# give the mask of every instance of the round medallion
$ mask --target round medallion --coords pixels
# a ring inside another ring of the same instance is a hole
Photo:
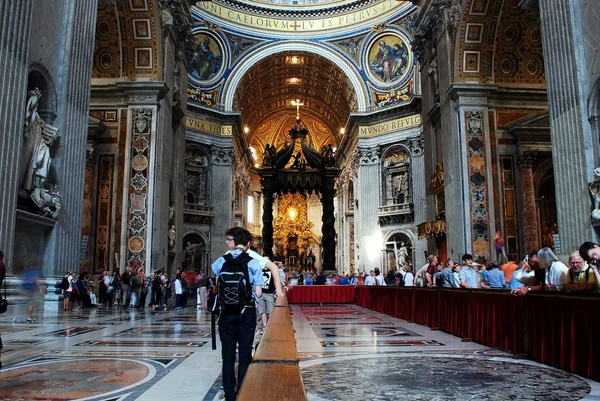
[[[141,237],[137,236],[130,238],[129,243],[129,250],[132,252],[136,253],[140,252],[144,249],[144,245],[145,245],[144,241]]]
[[[223,50],[224,46],[216,36],[206,31],[200,31],[194,34],[194,51],[188,60],[189,78],[199,84],[213,83],[221,76],[225,69],[227,62],[227,55]]]
[[[366,53],[364,54],[363,67],[367,74],[376,85],[383,87],[390,87],[400,85],[412,69],[413,59],[413,53],[409,49],[408,42],[398,34],[394,33],[386,33],[377,36],[368,44]]]
[[[148,158],[143,155],[137,155],[132,159],[131,164],[133,169],[137,171],[142,171],[146,169],[148,165]]]

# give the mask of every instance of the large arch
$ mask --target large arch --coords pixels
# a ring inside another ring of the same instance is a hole
[[[232,112],[234,98],[237,88],[246,72],[254,65],[264,58],[273,54],[289,51],[303,51],[317,54],[326,58],[334,63],[344,72],[356,93],[358,113],[367,111],[368,97],[368,91],[359,73],[351,63],[335,51],[325,46],[316,43],[305,41],[286,41],[281,43],[277,43],[265,46],[250,54],[235,67],[225,85],[221,99],[226,111]]]

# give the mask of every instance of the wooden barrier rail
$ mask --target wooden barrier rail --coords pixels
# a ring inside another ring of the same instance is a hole
[[[287,299],[283,297],[276,300],[274,309],[251,363],[248,369],[238,396],[238,401],[254,401],[258,399],[265,401],[306,401],[307,397],[301,377],[293,327]]]
[[[600,308],[600,297],[596,294],[528,294],[523,297],[512,296],[508,290],[483,290],[406,287],[368,287],[358,286],[356,290],[355,304],[426,326],[434,330],[438,329],[460,337],[465,341],[475,341],[482,344],[510,351],[517,357],[525,357],[600,381],[600,319],[597,315]]]

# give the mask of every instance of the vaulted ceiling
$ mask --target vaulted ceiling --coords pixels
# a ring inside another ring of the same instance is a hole
[[[266,143],[281,145],[285,140],[287,131],[293,126],[297,108],[291,103],[298,98],[303,105],[300,109],[300,114],[312,137],[309,142],[315,147],[319,147],[323,144],[337,145],[340,128],[344,127],[351,112],[356,109],[356,95],[346,76],[340,68],[322,56],[305,52],[286,52],[272,55],[256,63],[246,74],[237,89],[234,104],[241,112],[244,124],[249,128],[248,142],[260,152]]]

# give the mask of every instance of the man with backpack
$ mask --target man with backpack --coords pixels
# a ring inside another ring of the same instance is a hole
[[[256,313],[255,304],[252,292],[252,286],[258,298],[262,295],[261,285],[263,281],[262,270],[260,264],[246,253],[252,241],[252,236],[250,232],[240,227],[235,227],[226,231],[226,246],[228,250],[226,254],[215,261],[211,266],[214,273],[217,277],[217,300],[220,311],[219,324],[219,334],[221,342],[223,365],[223,385],[226,401],[234,401],[240,389],[245,375],[252,358],[252,347],[256,325]],[[235,386],[236,382],[235,371],[236,345],[239,356],[237,390]]]

